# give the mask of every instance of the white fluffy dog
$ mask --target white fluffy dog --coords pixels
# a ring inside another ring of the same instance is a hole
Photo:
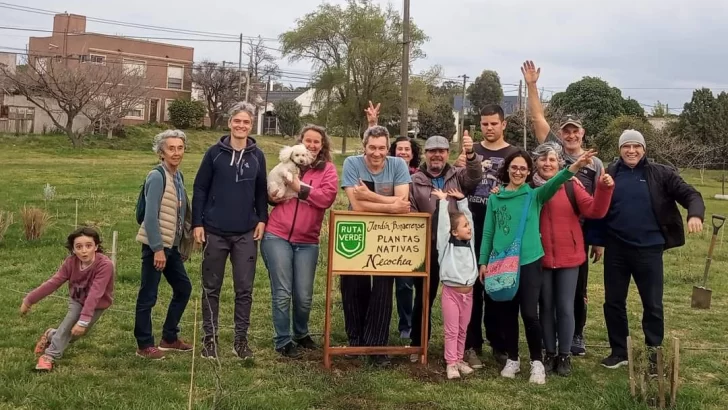
[[[279,156],[280,163],[275,166],[271,171],[268,177],[268,195],[279,200],[286,200],[297,197],[297,193],[290,188],[286,183],[291,183],[295,177],[300,175],[299,166],[306,166],[311,164],[314,159],[312,155],[303,144],[299,144],[291,146],[287,146],[281,149]]]

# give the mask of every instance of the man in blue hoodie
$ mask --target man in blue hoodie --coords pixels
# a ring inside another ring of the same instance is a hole
[[[242,359],[252,359],[253,353],[249,347],[247,337],[252,301],[252,293],[257,256],[257,243],[262,237],[268,217],[266,164],[264,154],[256,145],[256,141],[249,137],[256,107],[246,102],[241,102],[231,107],[229,123],[230,135],[223,136],[217,144],[209,148],[203,158],[194,182],[192,206],[192,224],[196,241],[204,244],[202,268],[203,299],[202,308],[204,334],[202,356],[206,358],[217,358],[217,346],[219,298],[227,259],[231,259],[235,298],[234,322],[235,326],[234,353]]]

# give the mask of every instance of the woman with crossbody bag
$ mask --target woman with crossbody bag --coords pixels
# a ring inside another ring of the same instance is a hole
[[[519,309],[524,323],[530,355],[531,369],[530,383],[544,384],[546,380],[542,354],[542,331],[538,315],[538,305],[543,278],[541,265],[544,254],[539,227],[541,208],[577,171],[588,164],[596,153],[590,150],[567,169],[562,170],[540,187],[532,188],[529,184],[533,177],[534,168],[532,158],[524,151],[520,150],[506,158],[499,171],[499,179],[502,183],[499,193],[489,195],[479,262],[480,277],[489,296],[496,302],[503,302],[498,306],[506,342],[508,359],[501,373],[502,377],[513,378],[520,372],[520,363],[518,355],[518,317]]]

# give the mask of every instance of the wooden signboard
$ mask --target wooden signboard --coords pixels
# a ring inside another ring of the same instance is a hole
[[[329,221],[329,260],[327,272],[324,347],[324,364],[327,369],[331,367],[331,356],[349,354],[359,355],[410,354],[419,354],[422,364],[427,363],[429,292],[429,269],[431,233],[431,215],[426,213],[386,214],[331,210]],[[374,347],[359,346],[355,347],[330,347],[333,275],[386,276],[422,277],[424,281],[423,290],[422,332],[421,337],[423,347],[384,346]]]

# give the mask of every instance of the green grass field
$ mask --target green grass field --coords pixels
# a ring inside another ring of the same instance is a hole
[[[86,150],[73,151],[63,136],[25,137],[0,136],[0,210],[14,211],[16,220],[0,245],[0,321],[5,332],[0,339],[0,409],[179,409],[187,407],[192,355],[173,354],[164,361],[150,362],[136,357],[133,333],[134,306],[139,283],[140,245],[134,241],[137,228],[133,213],[140,184],[157,159],[150,149],[150,138],[130,138],[113,141],[94,140]],[[588,356],[573,360],[574,372],[570,378],[550,377],[544,387],[528,384],[528,366],[523,356],[522,374],[514,381],[501,379],[493,361],[488,359],[485,369],[462,381],[447,381],[444,376],[443,341],[439,301],[435,307],[433,336],[429,366],[412,365],[404,358],[395,358],[393,369],[380,370],[360,362],[335,358],[333,370],[324,370],[320,351],[297,361],[280,359],[273,349],[269,281],[260,257],[255,284],[250,340],[257,357],[253,366],[244,366],[231,355],[233,292],[228,274],[221,299],[221,369],[198,358],[195,364],[193,408],[212,408],[218,390],[218,409],[640,409],[648,407],[629,398],[627,369],[607,370],[598,365],[608,350],[602,310],[603,296],[602,265],[594,265],[590,277],[590,307],[587,328]],[[720,236],[712,268],[713,307],[705,312],[690,309],[690,293],[702,274],[710,236],[707,224],[703,234],[691,237],[686,246],[665,254],[666,348],[676,336],[682,344],[678,409],[728,409],[728,350],[725,343],[728,324],[727,246]],[[109,250],[113,231],[119,232],[115,302],[88,336],[71,346],[51,374],[35,374],[33,347],[37,338],[46,328],[56,326],[66,313],[66,287],[35,306],[26,318],[17,314],[24,293],[48,279],[66,255],[61,243],[73,228],[76,199],[79,204],[79,222],[99,226]],[[39,241],[29,242],[24,239],[18,214],[23,205],[43,207],[53,216],[53,224]],[[190,133],[190,149],[182,164],[189,189],[205,148],[217,138],[215,132]],[[728,213],[728,204],[711,198],[719,191],[718,174],[707,174],[703,185],[697,172],[687,172],[684,177],[703,192],[709,213]],[[311,331],[323,333],[326,247],[323,241],[315,288]],[[197,254],[186,264],[195,292],[183,319],[181,337],[193,340],[194,305],[200,294],[200,258]],[[641,307],[634,286],[629,295],[630,328],[637,346],[642,346]],[[171,291],[163,280],[154,314],[155,335],[158,339]],[[338,292],[334,292],[334,344],[346,343]],[[290,141],[265,137],[258,139],[273,167],[279,147]],[[56,198],[46,202],[42,196],[45,183],[56,187]],[[392,343],[397,344],[396,309],[392,323]],[[339,210],[346,206],[341,194],[335,205]],[[522,336],[522,356],[528,352]]]

